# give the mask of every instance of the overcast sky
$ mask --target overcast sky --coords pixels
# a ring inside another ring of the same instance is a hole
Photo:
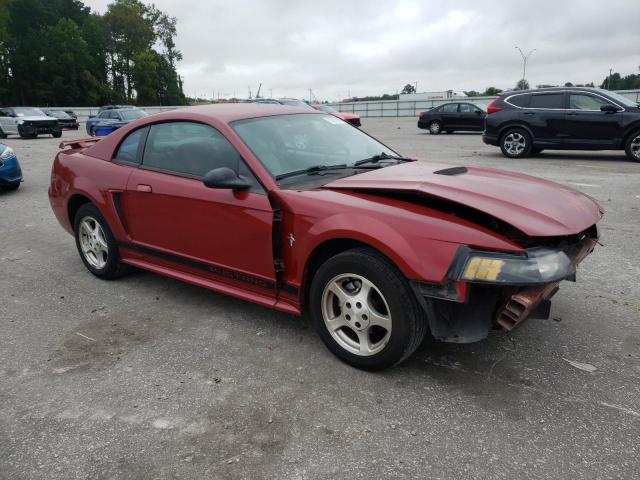
[[[178,19],[177,45],[185,57],[179,67],[187,95],[247,97],[249,85],[254,95],[261,81],[263,95],[308,97],[310,87],[319,100],[334,100],[348,97],[395,93],[407,83],[417,83],[418,91],[461,90],[483,90],[489,86],[511,88],[522,75],[522,59],[513,46],[518,45],[526,52],[536,48],[527,65],[527,78],[531,85],[546,84],[601,82],[611,67],[622,74],[637,73],[640,62],[640,0],[483,1],[479,0],[459,1],[408,0],[404,1],[314,0],[153,0],[157,7]],[[103,13],[110,0],[85,0],[85,4]]]

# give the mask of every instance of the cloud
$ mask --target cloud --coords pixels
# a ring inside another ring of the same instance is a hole
[[[178,19],[178,47],[185,56],[178,69],[184,78],[186,94],[194,95],[246,96],[250,85],[254,95],[259,83],[263,82],[263,93],[272,90],[274,96],[307,97],[311,87],[319,99],[337,99],[352,95],[394,93],[407,83],[418,82],[418,91],[483,89],[489,86],[512,87],[522,75],[522,59],[513,46],[518,45],[525,50],[536,49],[527,66],[527,77],[531,84],[549,84],[601,82],[611,68],[624,74],[636,73],[640,62],[640,30],[636,27],[640,12],[640,2],[625,0],[610,0],[606,3],[569,0],[553,3],[525,0],[519,2],[464,0],[460,1],[322,0],[307,2],[288,0],[240,0],[234,1],[154,0],[156,6]],[[95,0],[86,3],[103,12],[108,0]]]

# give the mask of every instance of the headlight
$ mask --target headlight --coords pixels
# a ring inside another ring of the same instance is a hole
[[[7,160],[10,158],[14,157],[15,155],[14,151],[9,147],[6,147],[4,151],[0,154],[0,159],[3,160]]]
[[[467,251],[466,256],[462,256],[454,265],[451,272],[456,280],[474,283],[487,283],[513,285],[520,285],[543,284],[561,280],[571,276],[575,273],[575,267],[570,259],[563,251],[547,248],[532,248],[522,255],[514,255],[489,252]]]
[[[21,125],[25,123],[24,120],[18,120],[17,123],[19,125]]]

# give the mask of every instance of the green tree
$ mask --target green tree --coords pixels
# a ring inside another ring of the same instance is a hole
[[[484,91],[483,95],[486,96],[496,96],[500,94],[504,90],[493,87],[489,87]]]
[[[530,88],[529,82],[525,79],[523,78],[517,82],[516,87],[517,90],[526,90]]]
[[[406,84],[403,88],[401,92],[403,94],[411,94],[416,93],[416,89],[414,85],[410,84]]]

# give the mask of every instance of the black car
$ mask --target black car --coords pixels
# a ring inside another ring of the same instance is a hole
[[[560,88],[514,91],[503,93],[488,105],[483,140],[486,144],[499,146],[506,157],[519,158],[538,153],[545,149],[580,150],[625,150],[629,160],[640,161],[640,109],[638,104],[625,97],[614,92],[599,89],[567,87]]]
[[[46,115],[57,119],[59,124],[62,129],[70,129],[77,130],[79,127],[77,119],[71,116],[63,110],[55,110],[49,109],[44,111]]]
[[[484,128],[484,119],[487,113],[481,107],[467,102],[454,102],[444,104],[427,111],[421,112],[419,116],[418,127],[422,129],[428,129],[431,134],[439,134],[443,132],[450,133],[457,131],[482,131]]]

